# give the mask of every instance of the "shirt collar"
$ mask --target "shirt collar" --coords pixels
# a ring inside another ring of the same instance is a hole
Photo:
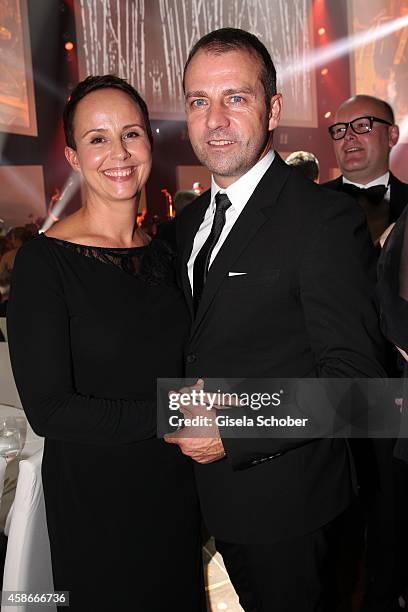
[[[211,194],[210,207],[211,213],[215,213],[215,196],[218,192],[222,193],[226,193],[231,203],[231,208],[240,213],[243,209],[263,176],[270,166],[275,158],[275,154],[274,150],[269,150],[267,154],[261,159],[248,171],[226,189],[220,188],[215,181],[213,175],[211,181]]]
[[[363,189],[367,189],[367,188],[378,185],[383,185],[387,187],[388,187],[389,183],[390,172],[388,170],[385,174],[364,185],[362,184],[356,183],[349,180],[345,177],[343,175],[343,183],[347,184],[351,184]]]

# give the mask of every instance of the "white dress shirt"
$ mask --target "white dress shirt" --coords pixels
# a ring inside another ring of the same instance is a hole
[[[370,187],[379,185],[383,185],[388,188],[384,196],[384,199],[389,201],[390,197],[390,187],[389,182],[390,174],[388,170],[386,173],[370,182],[365,185],[353,182],[349,180],[343,175],[343,184],[351,184],[356,186],[362,189],[366,189]]]
[[[193,270],[195,258],[207,239],[210,233],[216,209],[215,200],[216,193],[226,193],[232,205],[226,210],[226,220],[219,239],[211,254],[209,266],[210,267],[221,248],[233,226],[241,213],[261,179],[272,163],[275,157],[275,152],[271,150],[249,170],[226,189],[221,189],[216,183],[213,176],[211,183],[211,195],[210,202],[198,231],[195,237],[191,254],[188,263],[188,274],[192,291],[193,293]]]

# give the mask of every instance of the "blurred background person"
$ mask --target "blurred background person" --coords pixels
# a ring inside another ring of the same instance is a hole
[[[390,152],[399,140],[399,129],[395,122],[393,108],[385,101],[368,95],[356,95],[344,101],[337,110],[334,124],[329,127],[329,133],[332,139],[337,162],[342,174],[337,178],[324,184],[328,188],[349,193],[362,208],[366,216],[368,227],[374,244],[389,225],[399,217],[408,201],[408,184],[402,182],[390,172]]]
[[[37,228],[33,228],[30,224],[26,226],[13,228],[8,232],[3,240],[3,253],[0,259],[0,316],[6,316],[10,285],[15,258],[18,251],[23,244],[32,238],[37,232]]]
[[[179,215],[184,209],[187,206],[197,198],[197,192],[193,190],[180,190],[176,192],[173,200],[173,204],[175,213],[175,216]]]
[[[173,201],[173,205],[175,213],[175,218],[167,220],[158,225],[157,230],[156,237],[167,242],[175,252],[176,248],[176,239],[175,220],[182,212],[190,204],[198,197],[198,193],[194,190],[180,190],[176,192]]]
[[[286,159],[286,163],[293,166],[297,168],[308,178],[313,181],[317,183],[319,182],[319,163],[317,157],[313,153],[305,151],[295,151],[289,155]]]

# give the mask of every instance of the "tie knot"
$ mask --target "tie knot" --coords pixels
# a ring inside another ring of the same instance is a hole
[[[218,192],[215,197],[216,211],[226,211],[231,205],[231,203],[227,195],[228,194]]]

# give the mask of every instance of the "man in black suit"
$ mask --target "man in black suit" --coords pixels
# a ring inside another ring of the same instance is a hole
[[[190,141],[198,158],[213,173],[211,189],[198,198],[181,216],[177,227],[181,264],[181,281],[194,320],[186,351],[186,375],[191,378],[219,378],[380,377],[385,374],[380,364],[382,347],[373,300],[373,255],[361,213],[348,197],[323,190],[284,163],[272,147],[272,135],[279,122],[282,96],[276,93],[276,73],[268,51],[252,33],[226,27],[204,36],[191,50],[185,69],[184,84]],[[196,477],[206,527],[213,534],[245,612],[306,612],[334,609],[326,597],[328,557],[333,521],[349,506],[352,496],[349,455],[344,439],[307,440],[230,438],[217,430],[212,438],[196,438],[187,428],[167,438],[195,461]]]
[[[408,184],[402,182],[389,171],[389,161],[391,149],[397,144],[399,136],[398,127],[395,123],[393,110],[387,102],[368,95],[356,95],[343,102],[337,111],[335,119],[336,123],[329,127],[329,132],[332,138],[336,156],[342,175],[324,185],[328,188],[349,193],[354,196],[366,213],[367,221],[373,241],[376,242],[388,225],[397,219],[408,202]]]
[[[402,182],[389,171],[390,150],[398,143],[399,131],[395,123],[393,110],[387,102],[371,96],[357,95],[348,99],[341,104],[336,114],[336,123],[329,127],[329,133],[332,139],[336,156],[342,175],[324,185],[329,188],[350,193],[364,210],[373,242],[376,243],[386,228],[398,218],[408,202],[408,184]],[[356,466],[361,502],[367,522],[365,566],[366,588],[365,598],[367,610],[388,612],[392,603],[407,587],[404,569],[407,535],[406,520],[398,518],[407,512],[408,469],[399,459],[393,459],[394,439],[375,439],[371,440],[351,440],[351,447]],[[388,345],[387,368],[391,376],[398,377],[397,362],[397,353],[393,346]],[[350,525],[349,538],[357,538],[355,523]],[[362,528],[359,519],[357,531]]]

